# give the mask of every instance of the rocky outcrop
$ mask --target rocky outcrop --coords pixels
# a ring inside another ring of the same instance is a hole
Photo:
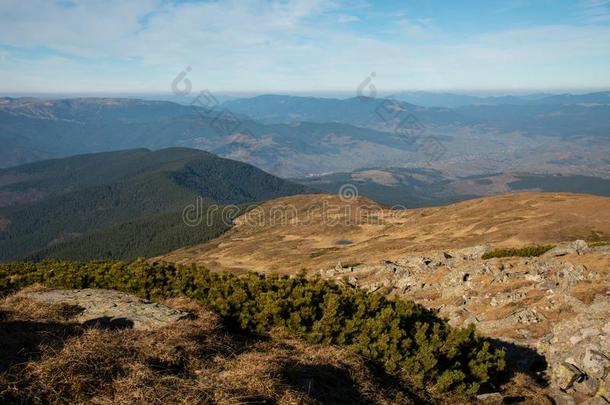
[[[576,401],[585,401],[597,397],[610,402],[610,296],[599,295],[595,300],[585,311],[572,318],[558,322],[553,328],[551,333],[539,343],[539,350],[544,353],[549,365],[549,375],[553,384],[571,397]]]
[[[588,246],[586,242],[582,240],[575,240],[577,241],[561,243],[545,253],[545,257],[551,257],[564,256],[570,254],[583,254],[588,250]]]
[[[588,401],[608,400],[608,341],[610,333],[610,248],[606,246],[591,248],[582,240],[560,244],[540,257],[512,257],[483,260],[482,255],[490,249],[484,245],[458,250],[435,251],[420,255],[410,255],[395,260],[344,267],[339,265],[331,270],[321,270],[321,276],[361,288],[413,300],[430,308],[436,309],[456,327],[474,323],[480,332],[514,347],[523,349],[509,353],[525,369],[535,369],[539,377],[548,376],[556,403],[578,403]],[[544,355],[548,367],[545,371],[539,355]]]
[[[85,325],[98,325],[115,328],[130,328],[144,330],[155,329],[189,317],[188,313],[117,291],[100,289],[83,289],[79,290],[59,290],[25,291],[18,293],[16,297],[34,301],[40,304],[55,305],[66,305],[77,307],[79,311],[74,320]]]

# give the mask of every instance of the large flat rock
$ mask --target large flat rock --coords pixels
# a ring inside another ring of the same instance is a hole
[[[73,319],[87,325],[99,324],[103,326],[118,327],[129,327],[142,330],[158,328],[189,317],[188,313],[170,308],[166,306],[136,297],[119,291],[100,289],[77,289],[69,290],[24,291],[16,295],[36,302],[40,304],[53,304],[78,306],[83,310]]]

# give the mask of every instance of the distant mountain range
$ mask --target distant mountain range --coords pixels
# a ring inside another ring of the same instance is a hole
[[[521,96],[494,96],[482,97],[467,95],[450,93],[414,91],[415,92],[399,92],[394,95],[396,99],[421,106],[430,107],[445,107],[450,108],[467,106],[472,105],[546,105],[553,104],[557,105],[580,104],[601,104],[606,105],[610,104],[610,91],[597,92],[578,95],[568,94],[532,94]]]
[[[230,219],[222,218],[224,204],[246,204],[286,195],[307,193],[307,187],[283,180],[244,163],[221,158],[203,151],[183,148],[171,148],[157,151],[142,149],[84,155],[38,162],[8,169],[0,170],[0,261],[34,258],[57,257],[69,259],[105,258],[124,259],[155,255],[183,246],[207,240],[225,231],[230,225]],[[188,214],[195,217],[191,227],[182,218],[184,208],[191,206],[196,211]],[[201,218],[200,224],[194,223],[211,205],[217,205],[218,209],[210,212],[210,217]],[[236,215],[240,209],[225,210],[225,215]]]
[[[0,154],[1,165],[6,167],[38,160],[84,153],[144,147],[154,149],[176,146],[191,147],[210,151],[223,156],[248,162],[275,173],[288,174],[308,173],[313,167],[325,171],[337,169],[333,159],[349,162],[368,153],[369,149],[377,149],[377,155],[400,157],[401,151],[413,150],[413,146],[401,140],[396,134],[340,123],[327,123],[265,124],[220,108],[214,111],[167,102],[123,99],[73,99],[69,100],[3,99],[0,103],[0,140],[4,146]]]
[[[264,95],[251,98],[228,101],[222,104],[235,113],[243,114],[267,123],[286,123],[307,121],[321,123],[334,122],[354,125],[386,131],[391,131],[400,126],[401,121],[411,116],[420,124],[430,129],[441,128],[452,131],[462,128],[479,127],[483,126],[490,130],[517,131],[531,135],[540,135],[566,137],[589,135],[610,137],[610,92],[578,96],[552,96],[539,99],[525,99],[511,97],[495,98],[495,103],[468,103],[464,106],[454,108],[438,107],[422,107],[395,99],[352,98],[346,99],[329,99],[273,95]],[[513,98],[519,102],[509,103]]]
[[[227,101],[212,108],[196,104],[192,106],[163,101],[103,98],[85,98],[50,100],[30,98],[0,98],[0,167],[8,167],[39,160],[88,153],[138,148],[158,149],[177,146],[206,150],[221,156],[246,162],[283,177],[296,177],[334,172],[348,172],[368,167],[416,167],[429,166],[462,175],[521,168],[525,171],[561,172],[565,169],[608,173],[607,155],[610,150],[610,105],[585,101],[602,101],[607,92],[587,95],[531,97],[532,104],[478,104],[452,108],[419,106],[398,100],[365,98],[338,99],[271,95]],[[575,166],[569,166],[571,162],[580,162]]]
[[[468,123],[469,119],[446,108],[428,107],[423,107],[391,99],[380,99],[365,97],[360,98],[356,97],[344,99],[322,98],[274,95],[263,95],[250,98],[227,101],[222,105],[236,113],[243,114],[266,123],[283,123],[306,122],[328,123],[333,122],[380,129],[390,129],[410,114],[416,115],[418,120],[429,124],[440,125]]]

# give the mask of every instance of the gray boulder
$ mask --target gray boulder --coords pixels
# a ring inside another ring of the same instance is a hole
[[[101,289],[80,289],[76,290],[62,290],[26,291],[18,293],[17,296],[43,304],[61,304],[75,306],[81,308],[81,312],[75,317],[76,321],[85,325],[97,325],[121,328],[128,327],[135,329],[146,330],[162,327],[172,323],[189,317],[188,313],[117,291]]]

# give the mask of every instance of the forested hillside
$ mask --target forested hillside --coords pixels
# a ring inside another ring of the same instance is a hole
[[[182,220],[182,212],[186,206],[199,204],[199,211],[204,211],[210,204],[243,204],[307,191],[305,187],[285,181],[246,164],[218,157],[206,152],[183,148],[171,148],[157,151],[143,149],[86,155],[39,162],[0,171],[0,260],[12,260],[22,258],[60,257],[79,258],[132,258],[143,255],[154,255],[182,246],[207,240],[225,231],[230,224],[220,220],[220,208],[210,222],[203,220],[199,226],[189,227]],[[232,216],[239,212],[232,209]]]

